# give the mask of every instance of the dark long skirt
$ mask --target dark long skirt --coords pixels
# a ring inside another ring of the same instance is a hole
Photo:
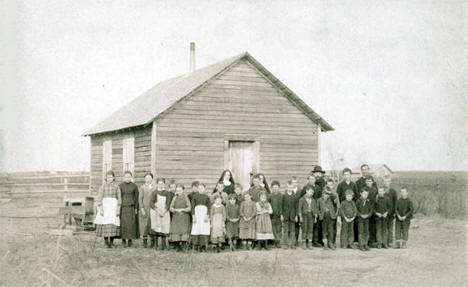
[[[139,237],[138,219],[136,214],[135,213],[135,207],[133,206],[121,206],[120,215],[120,235],[122,239],[138,239]]]

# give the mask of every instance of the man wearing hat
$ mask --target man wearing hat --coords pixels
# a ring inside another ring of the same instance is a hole
[[[322,170],[321,166],[317,166],[319,165],[315,166],[312,172],[315,175],[316,179],[316,185],[319,185],[321,189],[322,190],[323,190],[326,184],[325,180],[323,176],[325,173],[326,172]]]

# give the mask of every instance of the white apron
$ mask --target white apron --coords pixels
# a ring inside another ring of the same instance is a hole
[[[103,215],[100,214],[100,207],[97,207],[97,214],[93,222],[95,224],[112,224],[118,226],[120,225],[120,220],[118,216],[117,215],[117,210],[118,202],[116,198],[103,198],[102,203],[102,205]]]
[[[162,217],[157,214],[159,213],[157,212],[162,213],[167,210],[166,209],[166,203],[167,197],[163,196],[157,195],[157,202],[155,203],[155,207],[158,212],[152,209],[150,209],[151,222],[151,229],[158,233],[169,234],[170,230],[170,213],[166,212],[164,216]]]
[[[197,205],[194,210],[194,216],[197,222],[193,224],[192,227],[191,235],[210,235],[210,222],[205,222],[205,218],[209,217],[208,216],[208,210],[206,206],[202,205]]]

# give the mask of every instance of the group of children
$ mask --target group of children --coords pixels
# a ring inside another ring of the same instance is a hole
[[[167,184],[164,178],[153,179],[151,172],[145,175],[145,183],[139,188],[133,183],[131,172],[124,172],[124,182],[119,185],[115,184],[113,172],[108,172],[106,182],[102,187],[96,201],[98,212],[95,220],[97,235],[103,237],[107,246],[112,247],[114,238],[121,237],[124,248],[132,245],[132,239],[142,238],[144,247],[164,249],[172,248],[181,251],[191,248],[198,251],[206,251],[210,242],[218,252],[227,246],[230,250],[277,247],[294,248],[299,247],[299,234],[302,238],[302,248],[321,247],[332,250],[336,248],[337,220],[341,220],[340,247],[367,251],[370,247],[385,248],[392,246],[396,248],[405,248],[413,209],[406,187],[401,187],[400,199],[394,189],[390,188],[390,178],[386,178],[383,184],[378,186],[369,172],[369,167],[365,164],[360,167],[363,176],[355,182],[351,181],[351,170],[347,168],[342,171],[344,179],[335,189],[333,179],[325,179],[321,166],[316,166],[308,176],[306,185],[299,189],[296,176],[288,180],[285,190],[280,190],[281,184],[277,181],[272,181],[270,188],[263,174],[253,174],[250,187],[246,192],[241,185],[234,182],[232,173],[228,170],[224,170],[213,191],[207,191],[205,184],[194,181],[189,189],[172,181]],[[393,245],[394,221],[396,244]]]

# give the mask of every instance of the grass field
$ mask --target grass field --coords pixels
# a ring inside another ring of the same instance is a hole
[[[225,252],[220,254],[210,253],[177,253],[170,251],[156,251],[142,248],[139,241],[136,248],[126,249],[120,247],[113,249],[104,248],[103,242],[88,234],[69,237],[57,237],[46,235],[38,229],[38,222],[31,230],[37,231],[31,235],[21,234],[25,231],[23,219],[9,219],[1,218],[0,225],[5,227],[1,235],[0,252],[0,286],[284,286],[462,286],[467,285],[467,226],[465,220],[445,219],[438,217],[416,217],[413,221],[407,250],[381,250],[373,249],[369,252],[339,249],[334,251],[318,249],[308,250],[286,250]],[[23,227],[15,232],[15,226]]]

